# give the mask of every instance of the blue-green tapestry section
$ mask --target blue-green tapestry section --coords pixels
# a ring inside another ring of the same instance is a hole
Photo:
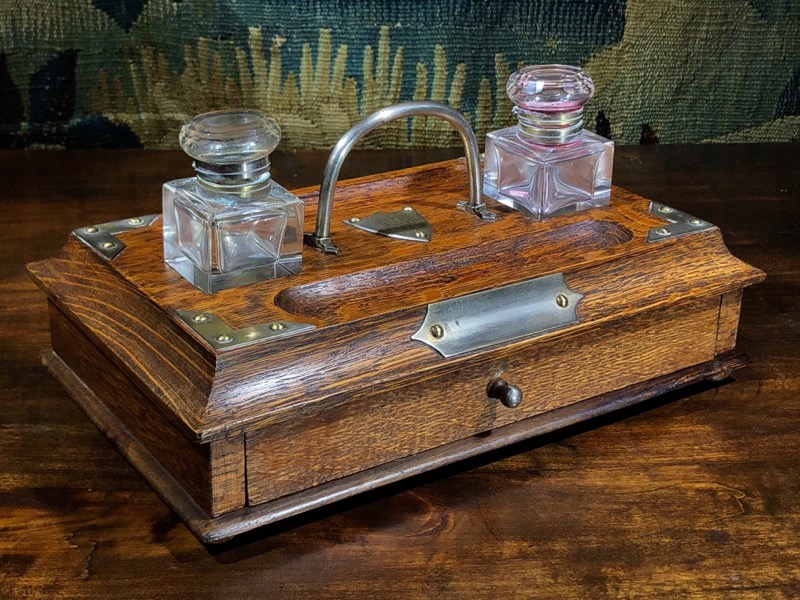
[[[587,125],[619,143],[675,143],[717,141],[778,141],[800,139],[800,2],[785,0],[508,0],[495,2],[468,0],[29,0],[0,3],[0,147],[176,147],[178,127],[193,115],[213,109],[244,106],[262,109],[276,117],[284,130],[284,148],[329,148],[353,124],[380,106],[417,98],[444,102],[463,112],[481,139],[487,131],[508,125],[514,120],[504,90],[506,78],[520,65],[553,62],[582,65],[594,78],[598,92],[587,108]],[[456,136],[445,123],[417,118],[385,126],[363,142],[374,147],[456,146]]]

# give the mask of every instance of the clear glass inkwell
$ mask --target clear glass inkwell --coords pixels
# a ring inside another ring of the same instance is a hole
[[[301,271],[304,210],[302,201],[271,179],[269,155],[277,146],[280,139],[280,128],[275,120],[257,110],[226,110],[201,114],[182,126],[179,139],[182,148],[193,159],[196,176],[165,183],[163,190],[164,247],[165,261],[189,281],[207,293],[295,273]]]
[[[562,65],[527,66],[511,75],[506,88],[508,96],[515,105],[513,111],[518,120],[517,125],[487,134],[485,147],[484,194],[538,219],[609,204],[614,150],[613,142],[583,128],[583,107],[594,94],[594,85],[588,73],[577,67]]]

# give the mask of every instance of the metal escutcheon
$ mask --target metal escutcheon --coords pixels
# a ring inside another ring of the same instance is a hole
[[[429,304],[424,321],[411,337],[430,346],[446,358],[478,350],[497,344],[507,344],[516,340],[531,339],[578,323],[577,307],[583,295],[572,290],[567,285],[561,272],[522,282],[478,292]]]

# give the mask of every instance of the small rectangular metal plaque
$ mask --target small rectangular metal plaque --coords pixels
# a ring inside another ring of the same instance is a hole
[[[420,328],[411,338],[430,345],[446,358],[490,346],[527,338],[533,338],[578,322],[576,308],[583,295],[568,289],[562,273],[558,273],[523,282],[430,304],[425,319]]]

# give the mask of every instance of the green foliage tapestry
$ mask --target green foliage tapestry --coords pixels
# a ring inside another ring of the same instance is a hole
[[[585,112],[588,126],[620,143],[673,143],[796,140],[800,135],[800,2],[793,0],[130,0],[3,0],[0,4],[0,147],[176,147],[179,126],[193,115],[213,109],[242,106],[259,108],[276,117],[284,129],[284,148],[328,148],[354,123],[381,106],[412,99],[428,99],[446,103],[463,112],[479,135],[513,122],[504,82],[512,71],[524,64],[559,63],[581,65],[593,76],[598,91]],[[418,118],[381,129],[365,142],[375,147],[449,146],[458,144],[448,125]]]

